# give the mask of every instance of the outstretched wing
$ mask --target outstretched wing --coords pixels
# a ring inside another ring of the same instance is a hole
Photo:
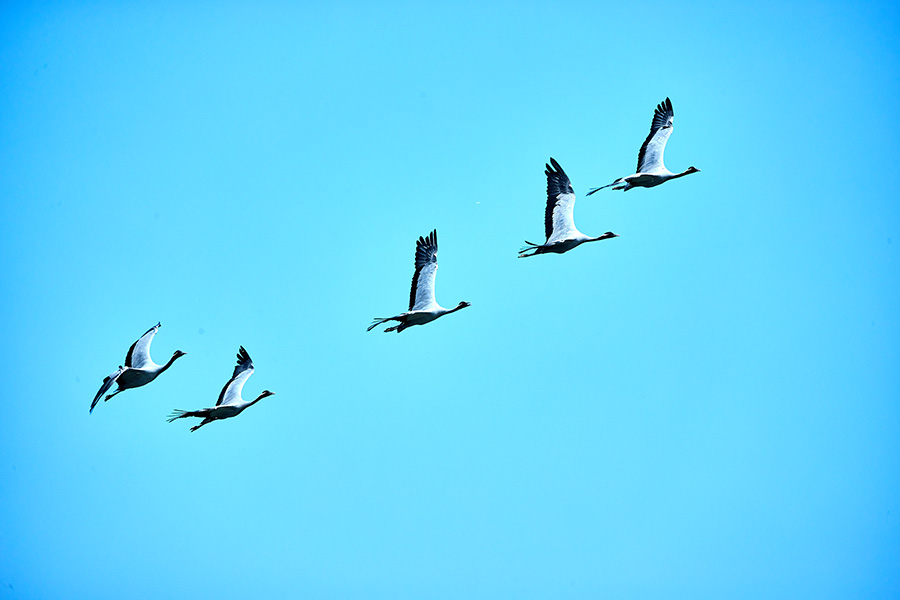
[[[139,369],[149,364],[154,364],[150,357],[149,351],[151,343],[158,330],[162,326],[159,322],[149,330],[130,347],[125,360],[125,366]]]
[[[436,231],[434,229],[427,237],[418,237],[416,248],[415,271],[412,281],[410,294],[409,311],[422,310],[436,303],[434,290],[436,273],[438,267],[436,255],[438,249]]]
[[[655,111],[650,132],[639,151],[637,168],[636,173],[649,173],[665,169],[663,158],[666,143],[673,129],[674,113],[670,99],[666,97],[666,100],[658,105]]]
[[[92,403],[89,412],[91,413],[101,398],[116,382],[119,376],[126,369],[120,366],[117,370],[110,375],[104,378],[103,382]]]
[[[560,239],[564,239],[576,231],[573,214],[576,197],[569,178],[555,159],[551,157],[550,164],[546,165],[545,173],[547,177],[547,203],[545,213],[545,227],[546,243]]]
[[[245,382],[254,373],[254,367],[251,359],[247,351],[241,346],[237,354],[237,363],[232,377],[222,390],[216,403],[216,406],[227,404],[234,404],[242,401],[241,393]]]

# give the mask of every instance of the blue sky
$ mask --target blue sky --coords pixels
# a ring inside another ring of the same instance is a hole
[[[900,95],[900,9],[893,3],[806,2],[741,5],[645,3],[641,14],[619,3],[169,3],[97,2],[9,2],[0,9],[0,318],[7,399],[0,425],[0,598],[349,598],[894,598],[900,592],[900,182],[891,172],[900,157],[891,115]],[[516,260],[523,239],[542,242],[546,163],[552,155],[565,168],[579,196],[575,222],[589,236],[612,230],[621,237],[559,255]],[[438,302],[473,307],[400,335],[364,331],[372,319],[406,309],[416,238],[436,227],[439,237]],[[669,96],[676,114],[665,162],[673,172],[695,165],[703,172],[656,188],[583,194],[632,171],[656,104]],[[169,411],[212,405],[242,344],[257,365],[244,393],[276,392],[238,417],[189,434],[187,422],[165,423]],[[159,320],[163,325],[151,348],[158,363],[180,348],[185,356],[150,386],[125,392],[88,414],[90,400],[133,341]]]

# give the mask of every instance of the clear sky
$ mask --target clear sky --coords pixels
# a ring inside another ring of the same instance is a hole
[[[900,594],[900,179],[895,117],[900,100],[900,7],[894,2],[640,3],[604,2],[306,2],[97,2],[5,2],[0,9],[0,318],[5,402],[0,420],[0,599],[202,598],[897,598]],[[516,259],[522,240],[543,241],[544,165],[552,155],[565,168],[579,196],[575,222],[587,235],[615,231],[621,237],[555,255]],[[398,335],[364,331],[373,318],[406,310],[416,238],[436,228],[440,239],[437,298],[445,307],[469,300],[473,307]],[[664,158],[673,172],[697,166],[703,172],[651,189],[583,193],[632,172],[655,106],[669,96],[676,122]],[[125,392],[87,412],[102,379],[123,362],[128,346],[157,321],[163,322],[151,350],[158,363],[180,348],[187,355],[149,386]],[[168,412],[213,405],[242,344],[257,365],[244,396],[276,392],[239,416],[190,433],[188,421],[165,422]]]

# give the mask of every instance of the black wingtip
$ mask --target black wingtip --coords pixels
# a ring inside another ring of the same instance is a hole
[[[550,160],[550,165],[547,166],[547,174],[555,173],[568,178],[568,177],[558,161],[551,157]]]
[[[244,362],[251,360],[249,354],[243,346],[240,346],[237,355],[238,364]]]
[[[551,202],[556,199],[559,194],[575,194],[570,179],[561,166],[555,159],[551,157],[549,165],[546,165],[545,175],[547,176],[547,188],[548,198]],[[545,218],[545,227],[550,227],[549,222],[551,212],[548,212]],[[552,227],[545,232],[548,237],[551,235]],[[552,211],[552,205],[548,204],[548,211]]]
[[[437,233],[435,229],[425,236],[420,236],[417,241],[417,247],[430,246],[437,248]]]

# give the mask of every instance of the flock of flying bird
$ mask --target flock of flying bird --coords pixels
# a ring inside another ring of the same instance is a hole
[[[545,241],[542,245],[529,242],[519,252],[519,259],[547,253],[564,253],[584,243],[614,238],[618,235],[609,231],[598,237],[586,236],[575,227],[573,212],[576,197],[570,180],[557,161],[552,158],[544,171],[547,177],[547,201],[545,213]],[[437,233],[434,229],[429,235],[417,239],[415,261],[408,311],[392,317],[376,318],[366,331],[393,320],[399,323],[386,328],[385,332],[398,332],[415,325],[422,325],[471,305],[465,301],[450,309],[443,308],[436,302],[434,290],[437,267]],[[674,113],[670,99],[666,98],[655,110],[649,134],[640,148],[636,172],[604,186],[591,189],[587,196],[605,188],[626,191],[635,187],[653,187],[700,170],[692,166],[680,173],[670,172],[663,163],[664,150],[673,127]],[[128,351],[124,365],[105,378],[91,405],[91,413],[100,399],[116,384],[116,390],[105,397],[104,401],[125,390],[146,385],[155,379],[185,353],[177,349],[164,365],[153,363],[149,353],[150,345],[161,325],[157,323],[134,343]],[[186,417],[202,418],[202,422],[190,428],[192,432],[213,421],[236,416],[263,398],[275,394],[266,390],[250,402],[242,398],[243,386],[254,371],[253,362],[245,349],[240,347],[233,375],[221,391],[215,406],[191,411],[174,410],[167,422]]]

